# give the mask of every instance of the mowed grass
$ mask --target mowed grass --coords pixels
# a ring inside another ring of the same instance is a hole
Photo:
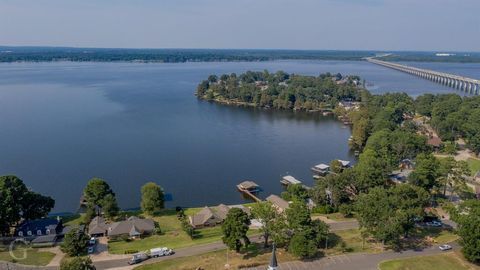
[[[428,270],[432,269],[439,270],[457,270],[480,269],[465,262],[454,253],[446,253],[446,254],[427,256],[422,256],[395,260],[387,261],[380,263],[379,268],[381,270]]]
[[[348,230],[337,231],[333,233],[330,233],[328,241],[328,249],[324,252],[328,255],[336,255],[346,253],[360,252],[373,253],[382,251],[380,245],[373,241],[368,239],[363,240],[359,229],[352,229]]]
[[[187,270],[196,269],[200,267],[204,269],[228,269],[224,266],[227,264],[227,250],[225,249],[199,255],[168,260],[157,263],[140,266],[134,269],[137,270],[155,270],[159,269],[166,270]],[[229,251],[228,254],[228,259],[229,269],[238,269],[242,268],[263,266],[268,264],[271,258],[271,249],[262,249],[257,244],[254,248],[251,247],[248,252],[240,253]],[[276,255],[279,263],[295,260],[295,258],[283,249],[277,249]]]
[[[5,249],[0,250],[0,261],[16,263],[24,265],[41,266],[45,266],[55,257],[55,253],[40,251],[38,249],[28,248],[26,254],[25,259],[21,259],[24,257],[24,250],[13,250],[13,254],[17,259],[11,256],[8,250],[3,250]]]
[[[479,159],[475,159],[471,158],[467,160],[468,165],[472,174],[472,177],[478,171],[480,171],[480,161]]]
[[[165,246],[174,249],[210,243],[220,241],[222,237],[221,226],[200,229],[196,230],[197,233],[195,238],[191,239],[181,228],[181,224],[177,218],[175,210],[165,210],[157,216],[150,217],[158,223],[162,231],[162,235],[156,235],[140,239],[129,241],[125,241],[121,240],[117,241],[111,241],[109,244],[109,252],[115,254],[123,254],[127,251],[144,251],[152,248]],[[185,215],[190,215],[201,210],[201,208],[192,208],[185,211]],[[255,230],[250,230],[249,235],[257,234],[259,232]]]

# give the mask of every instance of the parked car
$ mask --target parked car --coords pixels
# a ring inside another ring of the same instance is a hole
[[[129,265],[140,263],[146,260],[148,260],[149,256],[145,253],[141,252],[143,253],[140,253],[134,254],[130,260],[128,260],[128,264],[131,264]]]
[[[167,256],[174,254],[173,250],[166,247],[161,247],[163,248],[155,248],[150,250],[150,257],[154,257]]]
[[[443,251],[447,251],[452,249],[452,246],[445,244],[444,245],[440,245],[439,248],[439,249]]]
[[[95,245],[96,243],[96,238],[95,237],[91,237],[89,241],[89,245]]]
[[[89,246],[87,250],[88,255],[89,254],[91,254],[95,253],[95,246]]]

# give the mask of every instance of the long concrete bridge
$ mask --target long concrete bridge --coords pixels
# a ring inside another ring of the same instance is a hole
[[[451,74],[418,68],[380,60],[371,57],[365,59],[372,63],[387,67],[414,75],[456,89],[472,95],[480,95],[480,80],[470,78]]]

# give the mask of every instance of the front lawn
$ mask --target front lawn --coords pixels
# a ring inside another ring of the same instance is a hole
[[[16,259],[12,257],[8,250],[3,250],[5,249],[0,250],[0,261],[4,261],[26,265],[39,266],[46,266],[55,257],[55,253],[40,251],[38,249],[32,248],[27,249],[26,258],[21,260],[24,256],[24,250],[14,250],[13,255],[19,259]]]
[[[176,249],[196,245],[205,244],[220,241],[222,236],[221,226],[200,229],[196,230],[197,234],[193,240],[182,230],[181,225],[176,215],[175,210],[165,210],[157,216],[151,218],[158,223],[162,231],[162,235],[156,235],[137,240],[127,241],[121,240],[109,242],[109,252],[113,254],[123,254],[127,251],[131,252],[136,251],[144,251],[152,248],[165,246],[174,249]],[[202,209],[200,208],[193,208],[185,211],[186,214],[191,214]],[[249,236],[259,232],[255,230],[249,230]]]
[[[428,270],[432,269],[439,270],[465,270],[472,269],[464,262],[453,253],[446,253],[446,254],[427,256],[422,256],[395,260],[387,261],[380,263],[379,268],[381,270]]]

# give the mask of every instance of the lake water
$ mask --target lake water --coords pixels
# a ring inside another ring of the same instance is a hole
[[[88,180],[94,176],[106,179],[115,191],[121,207],[126,208],[138,207],[140,199],[140,187],[147,181],[155,181],[174,197],[168,206],[197,206],[245,202],[234,186],[245,179],[252,179],[263,187],[262,197],[282,191],[279,181],[282,175],[291,174],[309,185],[313,184],[309,167],[319,163],[327,163],[336,158],[354,160],[346,144],[351,131],[332,118],[301,113],[268,111],[224,106],[197,100],[193,94],[197,83],[209,75],[254,70],[284,71],[312,75],[327,72],[359,75],[370,83],[372,92],[404,91],[414,96],[427,92],[446,93],[454,90],[413,76],[364,62],[332,61],[277,61],[271,62],[147,64],[127,63],[0,63],[0,174],[17,174],[34,190],[52,196],[56,201],[55,211],[75,211],[83,188]],[[447,64],[419,63],[420,67],[440,70],[480,78],[480,64]]]

